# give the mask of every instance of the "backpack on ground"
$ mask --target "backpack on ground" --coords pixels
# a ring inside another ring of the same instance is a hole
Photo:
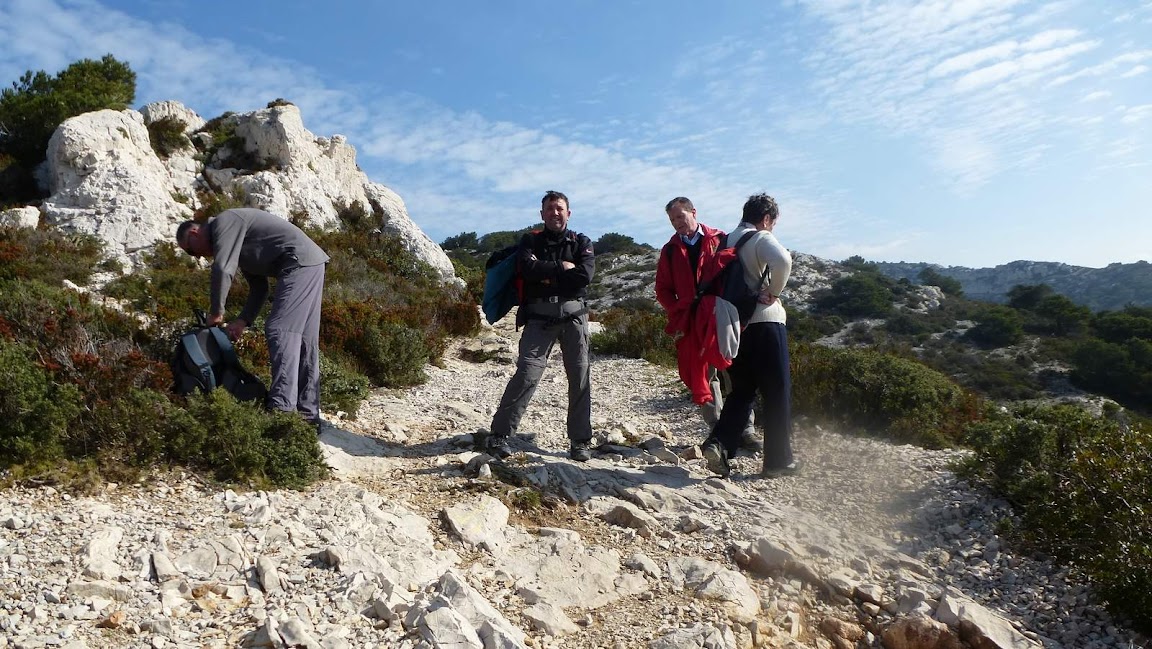
[[[749,287],[745,279],[745,267],[739,256],[739,250],[759,231],[750,231],[741,236],[734,246],[728,247],[728,235],[725,235],[721,245],[705,270],[704,276],[708,278],[700,283],[696,297],[697,303],[703,295],[714,295],[732,304],[738,314],[741,329],[746,326],[755,311],[759,298],[760,291],[769,277],[769,267],[765,267],[755,290]]]
[[[488,323],[493,324],[502,318],[515,306],[520,303],[520,283],[518,279],[518,243],[493,252],[488,259],[485,265],[484,295],[482,301],[482,309]]]
[[[222,388],[234,396],[238,401],[254,401],[262,404],[267,396],[267,389],[261,380],[242,366],[225,331],[218,327],[207,327],[204,311],[196,310],[197,326],[181,335],[176,344],[171,364],[174,380],[173,391],[181,395],[188,395],[198,390],[205,393],[217,388]]]

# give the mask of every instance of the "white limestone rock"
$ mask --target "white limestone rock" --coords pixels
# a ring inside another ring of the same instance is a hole
[[[107,255],[130,263],[138,252],[151,249],[157,240],[170,240],[178,223],[191,216],[191,208],[176,201],[167,169],[152,149],[142,114],[134,111],[102,110],[70,118],[60,125],[49,142],[47,160],[51,195],[41,206],[45,222],[67,231],[96,235],[105,242]]]
[[[4,226],[28,228],[36,228],[40,219],[40,211],[37,207],[26,206],[0,211],[0,226]]]

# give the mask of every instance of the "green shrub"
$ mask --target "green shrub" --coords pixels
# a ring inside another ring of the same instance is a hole
[[[917,314],[904,311],[900,311],[888,317],[884,325],[884,329],[890,333],[905,336],[916,336],[937,331],[928,320]]]
[[[371,326],[364,329],[361,341],[362,351],[358,358],[367,376],[378,385],[391,388],[407,387],[423,383],[426,379],[423,367],[429,355],[422,336],[419,332],[402,324],[390,323],[383,323],[379,326]]]
[[[834,349],[808,344],[794,344],[791,353],[794,413],[841,425],[849,429],[861,428],[865,431],[898,441],[934,448],[951,446],[957,443],[967,422],[979,419],[983,412],[980,400],[963,389],[946,376],[916,361],[866,349]]]
[[[1019,406],[1004,415],[971,425],[967,439],[977,452],[959,467],[962,474],[983,480],[1014,503],[1023,523],[1017,531],[1022,540],[1084,570],[1115,613],[1128,617],[1145,630],[1152,628],[1152,524],[1152,432],[1142,422],[1126,429],[1112,419],[1097,417],[1075,406]]]
[[[0,467],[6,468],[16,464],[40,464],[56,462],[62,458],[64,449],[63,440],[71,422],[80,411],[81,394],[72,386],[55,382],[50,374],[34,361],[35,353],[30,347],[0,338]]]
[[[454,236],[446,238],[440,245],[446,251],[450,251],[458,249],[473,250],[477,248],[479,244],[478,233],[474,232],[464,232]]]
[[[840,316],[813,314],[804,310],[788,308],[787,313],[787,329],[790,340],[797,342],[813,342],[819,339],[836,333],[844,328],[844,321]]]
[[[966,332],[965,337],[977,344],[993,348],[1008,346],[1019,342],[1023,337],[1023,325],[1022,320],[1018,312],[1012,308],[996,305],[988,307],[976,317],[978,323]]]
[[[921,284],[938,287],[946,295],[954,297],[959,297],[963,296],[963,291],[962,284],[954,278],[948,277],[940,273],[934,268],[930,267],[926,267],[919,273],[918,278]]]
[[[360,404],[367,396],[370,385],[368,378],[349,367],[349,362],[339,357],[321,353],[320,372],[321,402],[323,410],[330,411],[337,410],[346,412],[354,416]]]
[[[1072,359],[1074,368],[1073,378],[1075,383],[1083,388],[1105,394],[1131,407],[1145,409],[1152,408],[1152,341],[1131,337],[1125,343],[1119,344],[1105,342],[1098,339],[1090,339],[1079,345],[1073,353]]]
[[[212,471],[217,479],[228,482],[248,482],[255,488],[276,487],[302,488],[329,475],[318,444],[315,428],[293,413],[267,412],[255,404],[237,402],[225,390],[215,390],[205,395],[193,395],[187,402],[188,419],[179,422],[171,449],[177,460],[194,467]]]
[[[483,300],[484,286],[486,274],[484,268],[484,259],[476,257],[465,251],[456,249],[447,254],[452,263],[455,275],[465,282],[467,293],[471,302],[478,304]]]
[[[597,256],[608,254],[640,254],[654,250],[651,245],[638,243],[630,236],[612,232],[604,234],[594,242],[593,247],[594,251]]]
[[[868,272],[859,273],[836,280],[829,289],[823,292],[816,298],[816,306],[819,311],[851,318],[885,318],[892,310],[894,298],[893,286],[895,282],[876,273]]]
[[[11,87],[0,90],[0,124],[4,125],[0,133],[0,153],[8,154],[27,170],[32,170],[45,159],[48,142],[58,126],[70,117],[102,109],[123,110],[129,108],[135,98],[136,76],[126,63],[121,63],[109,54],[99,60],[83,59],[73,63],[53,77],[42,71],[36,72],[28,71]]]
[[[668,367],[675,367],[677,362],[675,348],[672,338],[665,333],[666,318],[663,314],[651,310],[637,311],[613,308],[599,315],[603,328],[603,332],[592,335],[590,343],[592,351],[600,354],[639,358]]]
[[[148,124],[147,128],[149,133],[150,144],[155,153],[162,159],[167,159],[174,153],[191,146],[191,142],[185,134],[187,126],[183,121],[174,116],[165,116]]]
[[[121,276],[108,283],[103,290],[104,294],[128,302],[133,310],[147,316],[158,336],[167,336],[190,327],[193,309],[208,309],[210,274],[208,268],[201,268],[194,259],[178,249],[174,242],[160,242],[144,256],[143,267],[131,274]],[[229,293],[229,303],[241,305],[248,295],[247,281],[238,281],[233,283]],[[175,343],[174,339],[163,340],[165,347]]]
[[[35,279],[50,285],[59,286],[65,279],[85,286],[104,260],[103,244],[95,236],[80,234],[68,234],[56,229],[48,230],[10,226],[0,226],[0,280],[25,279]]]
[[[172,457],[179,455],[179,449],[173,452],[173,440],[181,438],[179,429],[195,424],[179,406],[173,403],[164,391],[127,387],[117,390],[116,399],[97,399],[78,420],[67,436],[68,457],[75,459],[92,458],[97,460],[106,477],[113,475],[119,480],[130,479],[158,464],[170,462]]]
[[[204,222],[226,210],[230,209],[247,207],[247,195],[242,188],[237,187],[228,192],[204,191],[198,191],[201,206],[194,213],[193,218],[200,222]]]

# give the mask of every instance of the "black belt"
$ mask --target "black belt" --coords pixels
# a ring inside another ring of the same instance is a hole
[[[562,298],[559,296],[548,296],[544,297],[530,298],[525,302],[528,304],[560,304],[570,302],[582,302],[583,298]]]

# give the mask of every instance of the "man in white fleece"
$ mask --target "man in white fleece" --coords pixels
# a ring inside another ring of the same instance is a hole
[[[791,255],[771,233],[780,215],[776,200],[766,194],[755,194],[744,205],[741,223],[729,236],[729,240],[738,240],[747,232],[754,231],[758,233],[739,250],[747,284],[760,292],[760,299],[746,329],[741,334],[739,351],[728,371],[733,388],[725,401],[721,415],[703,449],[708,468],[722,477],[730,473],[729,459],[738,448],[741,433],[755,404],[757,391],[761,394],[763,410],[757,417],[764,429],[763,476],[774,477],[795,473],[800,468],[792,454],[791,386],[785,309],[778,298],[789,278],[792,262]],[[758,285],[767,267],[769,271],[767,291]]]

